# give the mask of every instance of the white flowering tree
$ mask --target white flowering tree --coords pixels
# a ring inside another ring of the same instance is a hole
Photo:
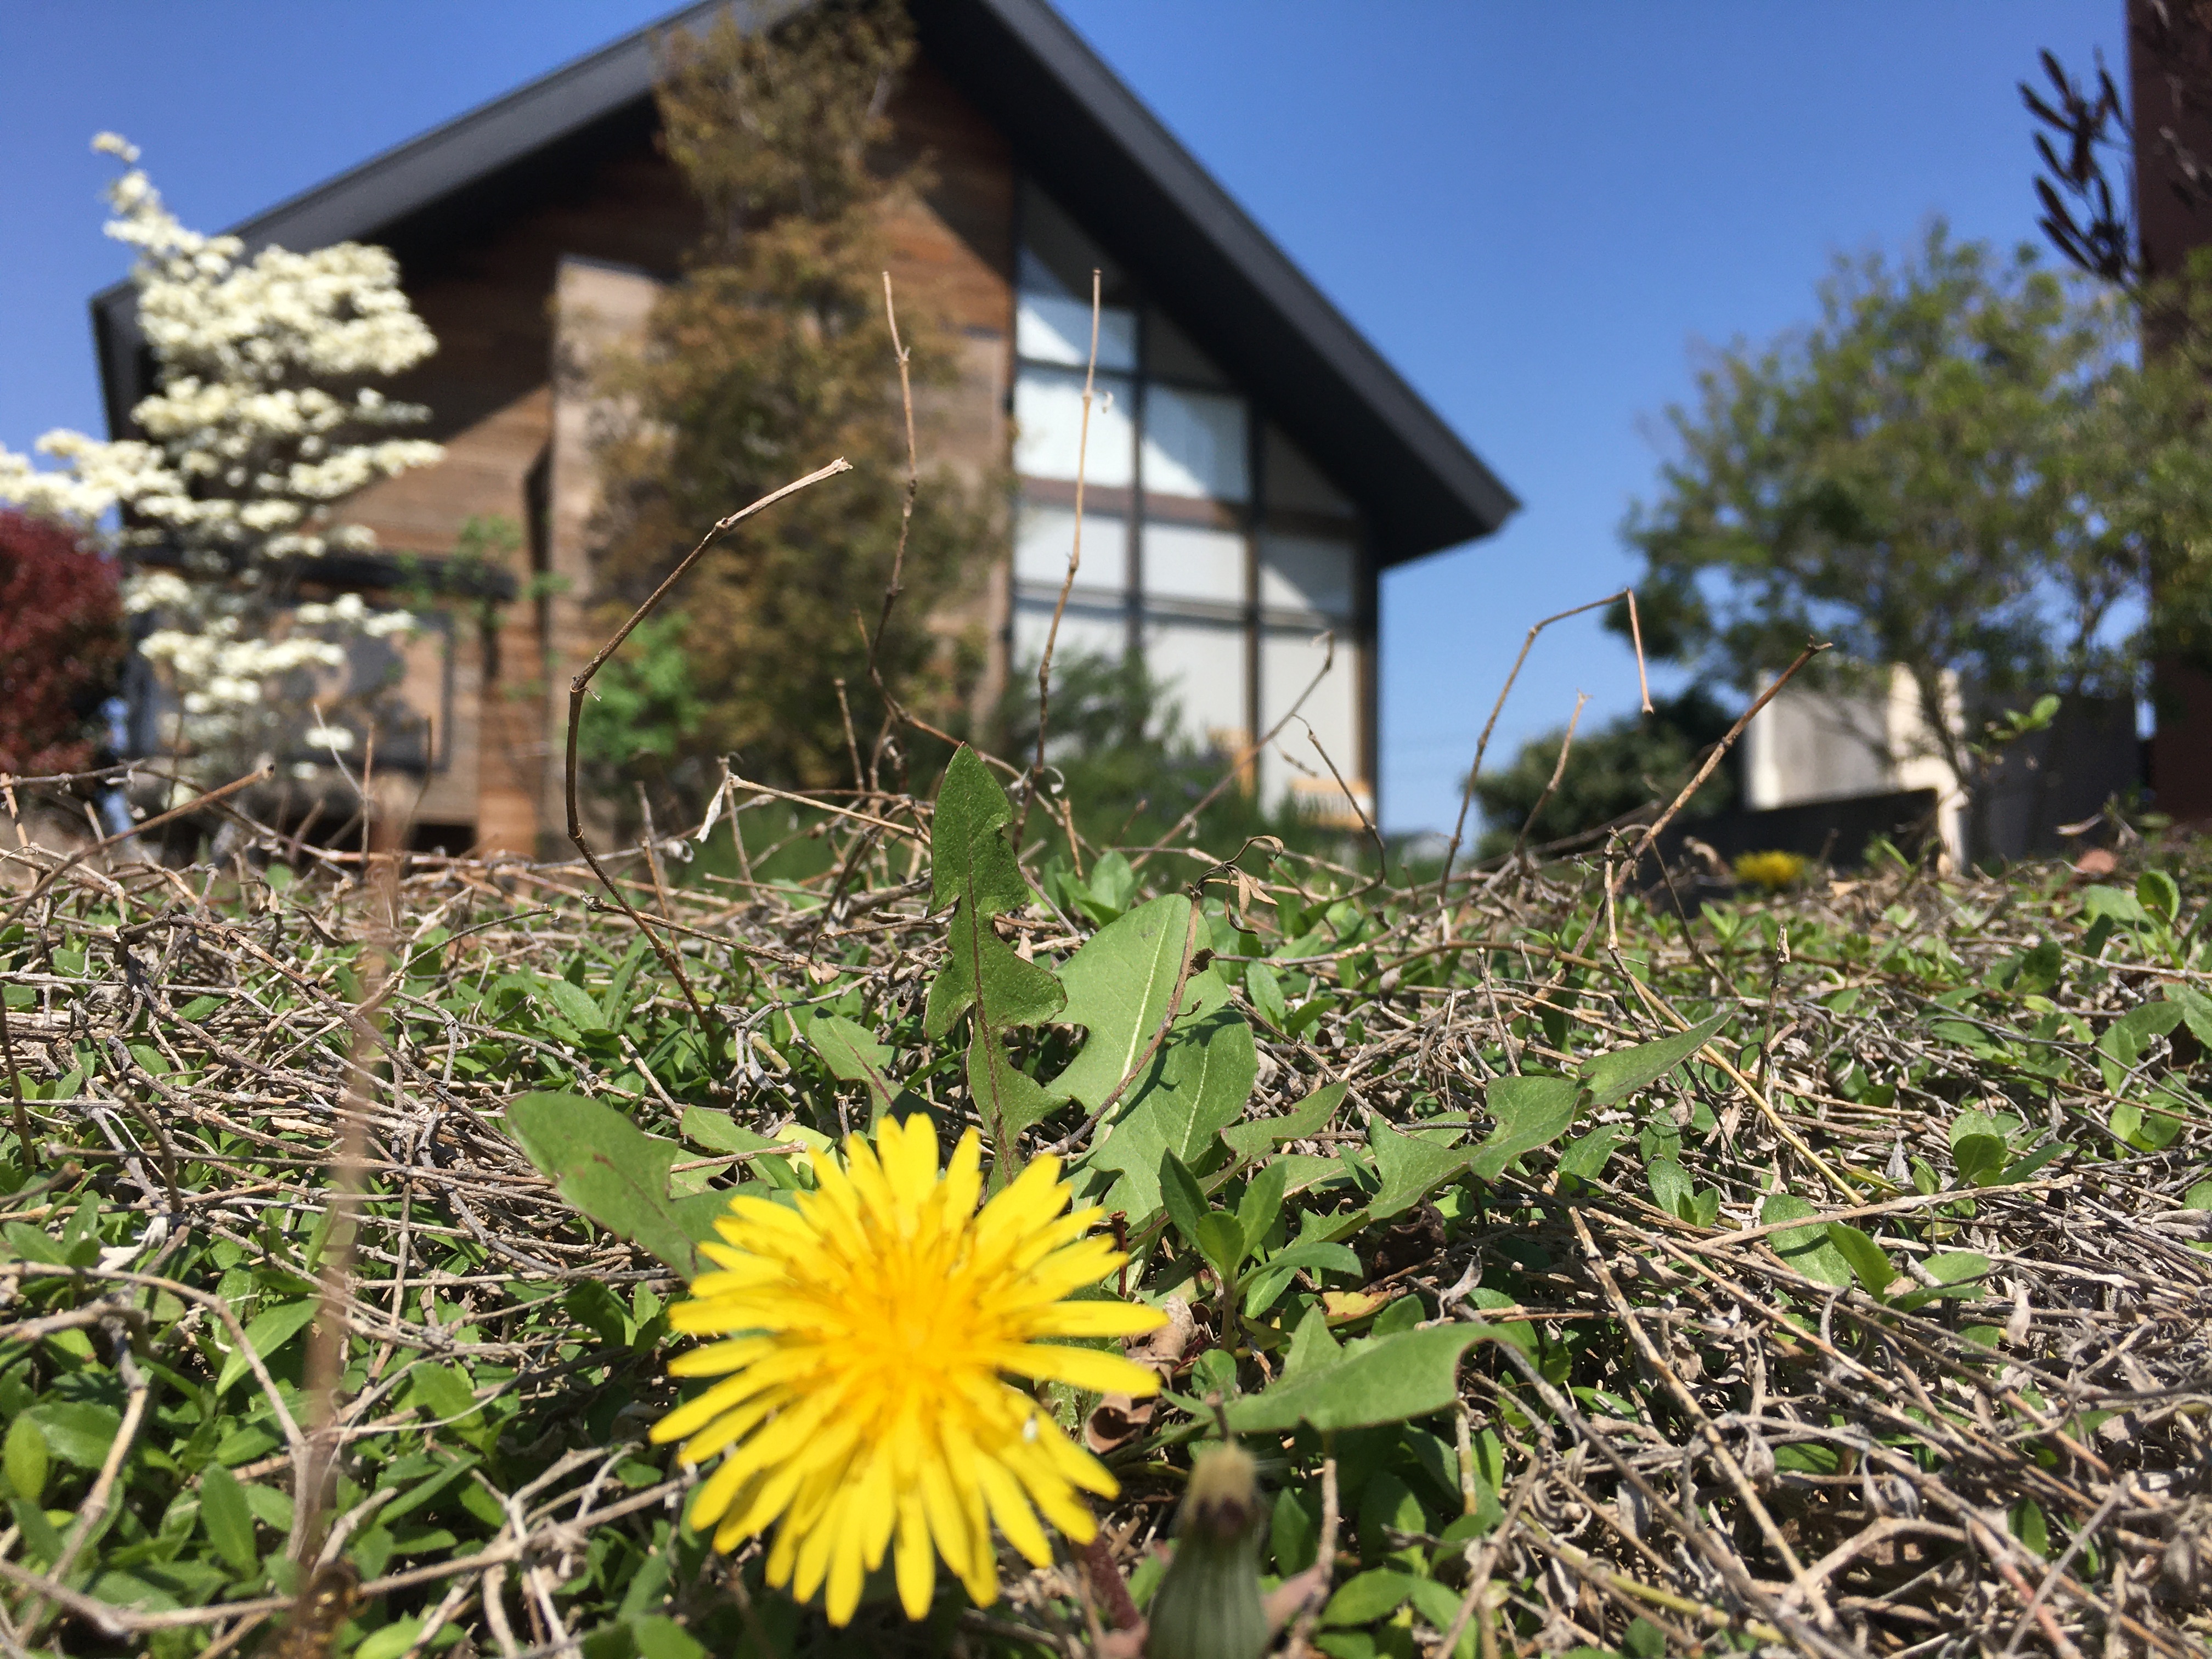
[[[431,355],[436,342],[398,287],[397,264],[386,250],[346,242],[304,254],[267,246],[248,258],[240,239],[189,231],[166,208],[124,139],[103,133],[94,148],[120,158],[127,170],[110,186],[108,235],[135,248],[139,325],[156,364],[157,389],[131,411],[142,437],[105,441],[64,429],[45,434],[35,447],[61,465],[44,469],[0,446],[0,497],[99,534],[104,526],[134,565],[125,583],[125,608],[155,623],[139,647],[174,700],[173,722],[164,735],[179,760],[204,776],[282,755],[301,741],[323,750],[349,747],[352,735],[332,720],[301,718],[345,670],[351,640],[404,634],[412,620],[404,611],[374,611],[356,594],[297,605],[295,589],[326,553],[373,550],[373,532],[343,520],[341,504],[366,484],[440,459],[439,445],[391,434],[427,417],[422,407],[390,401],[372,382],[401,374]]]

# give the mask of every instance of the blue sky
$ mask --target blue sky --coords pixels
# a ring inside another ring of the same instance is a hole
[[[1531,622],[1619,588],[1632,572],[1617,526],[1656,477],[1666,404],[1686,395],[1700,345],[1771,335],[1810,315],[1814,286],[1833,254],[1904,246],[1941,214],[1965,237],[2033,238],[2030,125],[2014,88],[2046,45],[2071,64],[2124,60],[2120,0],[1857,0],[1845,7],[1736,0],[1318,3],[1299,0],[1060,0],[1072,22],[1492,466],[1527,505],[1499,536],[1391,574],[1383,585],[1383,808],[1391,829],[1448,825],[1476,733]],[[123,252],[98,234],[107,164],[87,143],[103,127],[126,133],[185,222],[216,229],[661,15],[665,0],[386,0],[350,7],[281,0],[0,0],[0,442],[19,450],[54,425],[101,430],[84,298],[125,271]],[[1493,756],[1565,720],[1578,690],[1592,694],[1587,721],[1632,706],[1635,671],[1625,647],[1586,620],[1546,634],[1493,739]]]

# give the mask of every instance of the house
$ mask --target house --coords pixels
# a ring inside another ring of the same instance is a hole
[[[1185,727],[1235,747],[1274,724],[1328,663],[1303,714],[1366,810],[1372,811],[1376,747],[1376,592],[1381,571],[1494,532],[1517,503],[1491,472],[1042,0],[913,0],[919,56],[890,107],[897,149],[928,155],[934,183],[888,228],[899,293],[951,317],[959,330],[960,382],[939,398],[946,462],[1017,479],[1011,549],[981,562],[958,607],[992,641],[987,684],[1001,684],[1039,653],[1068,559],[1091,270],[1103,272],[1098,381],[1087,450],[1083,561],[1058,649],[1139,650],[1179,700]],[[530,851],[558,836],[566,682],[597,647],[583,620],[594,592],[591,361],[637,325],[695,236],[696,207],[655,142],[653,39],[661,24],[621,40],[234,228],[248,245],[307,248],[349,239],[390,246],[441,350],[393,392],[429,406],[444,462],[364,490],[350,510],[386,550],[351,577],[365,588],[396,580],[396,559],[445,560],[470,517],[500,514],[523,526],[535,597],[486,639],[441,635],[412,647],[404,693],[434,728],[417,816],[422,841]],[[92,303],[110,428],[121,434],[149,373],[126,286]],[[1349,806],[1304,743],[1261,759],[1257,787],[1340,817]],[[666,21],[703,28],[711,3]]]

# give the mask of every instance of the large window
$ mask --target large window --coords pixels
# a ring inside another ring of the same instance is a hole
[[[1060,630],[1056,655],[1141,651],[1187,735],[1235,752],[1284,713],[1330,658],[1323,634],[1335,634],[1334,662],[1300,711],[1364,805],[1371,716],[1363,693],[1370,608],[1358,513],[1321,469],[1256,413],[1249,397],[1049,197],[1030,186],[1022,194],[1017,302],[1013,462],[1020,481],[1010,638],[1018,671],[1041,655],[1073,543],[1079,461],[1085,489],[1082,558]],[[1294,798],[1331,817],[1349,812],[1304,728],[1293,722],[1258,768],[1268,799]],[[1092,340],[1092,270],[1099,272],[1097,369],[1085,438],[1081,394]]]

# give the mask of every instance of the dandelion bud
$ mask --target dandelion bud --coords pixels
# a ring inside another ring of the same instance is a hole
[[[1178,1520],[1176,1548],[1151,1606],[1146,1659],[1258,1659],[1268,1645],[1269,1631],[1259,1588],[1258,1545],[1264,1516],[1252,1457],[1235,1444],[1220,1444],[1200,1453],[1194,1464]]]

